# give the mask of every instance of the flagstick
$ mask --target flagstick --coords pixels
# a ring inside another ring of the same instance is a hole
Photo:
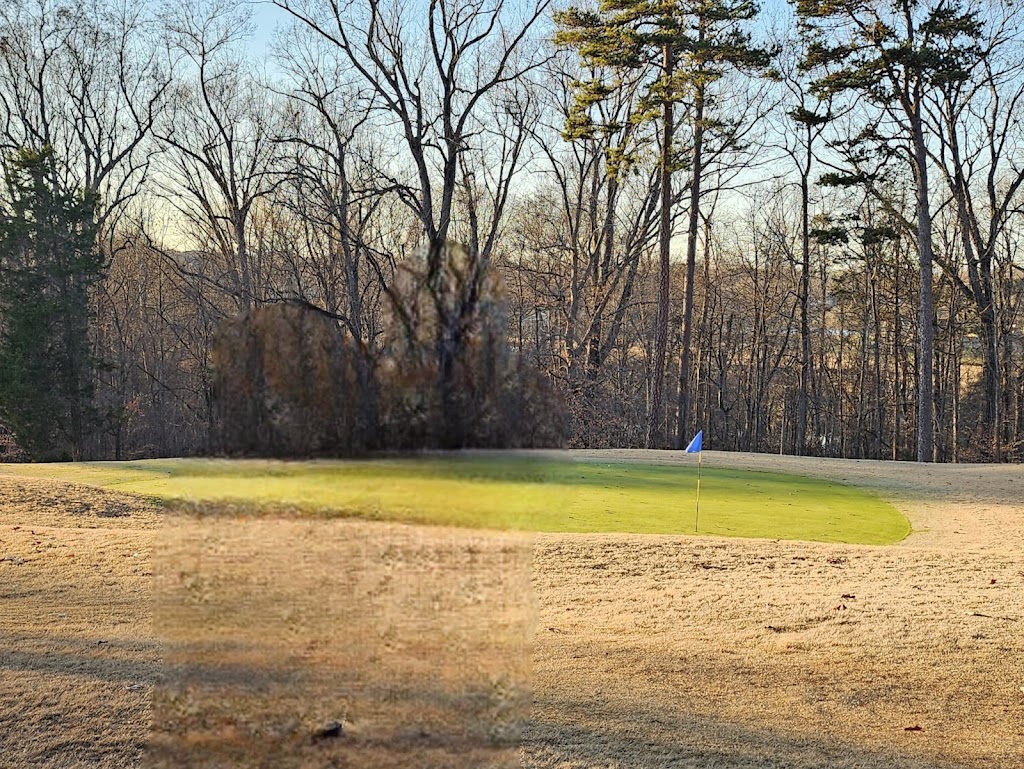
[[[702,457],[702,450],[698,452],[698,468],[696,492],[696,503],[695,526],[695,534],[698,530],[699,518],[699,504],[700,482],[700,477]]]

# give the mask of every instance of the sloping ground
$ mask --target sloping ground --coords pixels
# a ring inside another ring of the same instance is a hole
[[[939,769],[1024,766],[1024,617],[1024,469],[1017,467],[923,467],[911,464],[835,462],[707,452],[705,463],[822,475],[879,489],[908,515],[916,531],[903,543],[885,548],[728,539],[651,536],[541,535],[534,550],[534,587],[539,610],[533,653],[535,703],[521,752],[523,767],[570,769],[625,767],[834,767]],[[2,477],[0,489],[0,767],[138,767],[150,734],[151,696],[163,670],[153,628],[152,557],[159,515],[139,499],[81,487]],[[449,531],[402,526],[415,541],[427,575],[447,568],[432,553],[450,546]],[[387,529],[379,523],[336,521],[342,536],[352,541],[375,542]],[[680,461],[667,452],[576,454],[582,460]],[[401,739],[446,753],[429,731],[418,728],[415,707]],[[359,718],[333,758],[338,766],[364,766],[344,759],[346,740],[360,740]],[[430,660],[430,646],[419,639],[405,647]],[[382,586],[392,551],[379,552]],[[457,560],[450,562],[456,582],[466,570]],[[329,671],[331,650],[315,651]],[[253,580],[267,576],[255,562]]]
[[[1005,466],[923,466],[903,463],[814,460],[708,452],[704,463],[818,476],[876,488],[908,515],[916,531],[900,545],[886,547],[859,547],[765,541],[632,537],[540,537],[534,574],[541,603],[541,627],[534,639],[536,706],[527,738],[528,767],[905,767],[937,769],[1024,766],[1024,508],[1024,468]],[[580,461],[680,461],[669,452],[573,452]]]
[[[531,539],[523,535],[350,522],[172,515],[159,536],[155,561],[157,634],[166,645],[167,676],[155,690],[152,740],[147,769],[224,769],[230,767],[281,769],[355,767],[398,769],[511,769],[518,766],[519,727],[529,714],[530,645],[534,607],[530,599]]]
[[[530,640],[536,608],[530,590],[532,543],[528,535],[347,521],[159,512],[140,499],[93,488],[36,479],[0,477],[0,761],[2,769],[111,767],[182,768],[263,767],[274,769],[351,766],[402,769],[500,769],[518,766],[519,733],[529,707]]]
[[[745,541],[589,537],[541,539],[534,573],[542,605],[541,626],[535,640],[535,707],[528,737],[529,767],[571,767],[1007,767],[1024,766],[1024,671],[1020,665],[1024,577],[1019,553],[987,554]]]

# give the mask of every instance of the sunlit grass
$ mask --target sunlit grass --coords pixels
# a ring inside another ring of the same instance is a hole
[[[314,515],[347,516],[475,527],[560,532],[694,533],[696,466],[692,457],[677,466],[622,463],[604,464],[496,455],[488,456],[299,462],[191,459],[34,465],[0,465],[0,471],[90,484],[169,501],[228,503],[250,510],[288,511]],[[867,491],[828,481],[798,476],[717,468],[705,462],[702,470],[699,527],[700,534],[872,544],[893,543],[909,534],[909,523],[895,508]]]

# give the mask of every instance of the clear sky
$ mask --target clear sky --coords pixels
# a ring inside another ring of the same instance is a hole
[[[253,10],[253,25],[254,29],[252,50],[255,58],[269,54],[269,45],[278,27],[288,23],[288,15],[279,8],[275,6],[267,0],[249,0]]]
[[[249,0],[253,10],[253,23],[254,31],[251,50],[254,58],[258,61],[269,57],[270,44],[277,29],[288,24],[291,18],[268,0]],[[789,18],[793,13],[786,0],[761,0],[761,23],[771,25],[773,21]],[[556,0],[556,7],[570,5],[573,0]]]

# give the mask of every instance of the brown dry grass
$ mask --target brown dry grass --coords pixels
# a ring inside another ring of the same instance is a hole
[[[0,765],[14,769],[36,767],[137,766],[141,757],[150,726],[150,696],[160,671],[158,646],[152,634],[151,564],[154,536],[160,522],[156,509],[137,499],[86,487],[4,476],[0,481]]]
[[[152,749],[146,765],[154,769],[240,767],[391,767],[405,769],[517,766],[520,723],[528,716],[532,603],[529,599],[532,541],[523,535],[479,535],[471,531],[295,520],[174,516],[161,533],[156,560],[156,630],[167,646],[168,676],[156,690]],[[317,732],[330,722],[342,724],[345,734],[317,739]]]
[[[306,766],[481,766],[508,759],[506,737],[491,730],[509,721],[501,673],[522,677],[527,669],[477,643],[484,627],[504,627],[500,644],[516,649],[515,630],[528,622],[525,604],[501,599],[526,571],[520,562],[503,572],[512,580],[486,580],[481,553],[513,552],[489,535],[339,521],[328,531],[299,521],[269,521],[225,528],[222,519],[194,519],[186,528],[159,527],[156,511],[129,497],[44,481],[0,477],[0,767],[141,766],[155,705],[152,760],[181,766],[182,745],[195,766],[241,743]],[[1024,469],[1017,467],[924,467],[906,464],[820,461],[708,452],[704,462],[823,475],[879,489],[910,516],[915,532],[899,546],[867,547],[689,537],[542,535],[534,543],[533,580],[538,612],[533,643],[534,704],[520,755],[526,767],[838,767],[938,769],[1024,766],[1024,670],[1022,666],[1024,555]],[[309,730],[331,718],[346,718],[348,735],[338,742],[314,741]],[[577,452],[579,459],[679,461],[668,453]],[[213,644],[220,633],[249,644]],[[452,718],[473,726],[455,733]],[[430,624],[435,602],[446,607]],[[157,633],[168,641],[163,660]]]
[[[1005,466],[925,466],[882,462],[828,461],[708,452],[705,463],[822,476],[877,489],[907,514],[916,531],[900,545],[886,547],[861,547],[789,542],[669,537],[539,537],[535,569],[542,621],[534,647],[536,701],[527,741],[531,767],[930,767],[1024,767],[1024,692],[1022,591],[1024,571],[1024,468]],[[573,452],[580,461],[679,461],[677,454],[634,452]]]

